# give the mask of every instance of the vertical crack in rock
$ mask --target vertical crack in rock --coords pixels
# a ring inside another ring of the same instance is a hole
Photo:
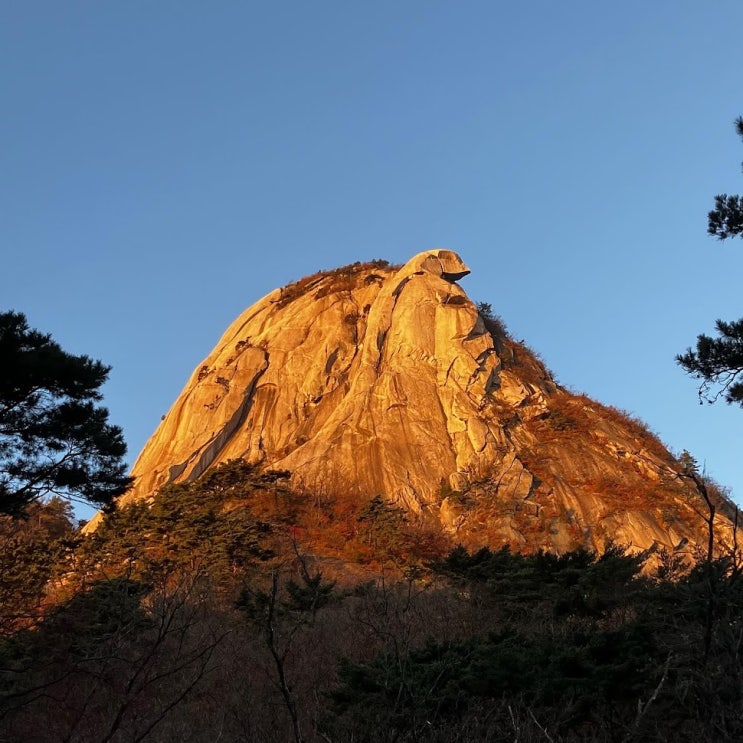
[[[466,388],[468,393],[472,386],[477,382],[480,375],[487,371],[487,361],[489,357],[496,354],[495,350],[492,346],[483,350],[477,357],[473,357],[476,365],[467,383]],[[487,394],[492,388],[491,381],[495,375],[497,380],[497,364],[490,373],[484,384],[484,389]]]
[[[511,497],[519,497],[526,498],[531,492],[533,484],[533,478],[531,474],[523,465],[519,458],[515,455],[513,455],[510,462],[501,472],[496,484],[496,492],[500,492],[501,488],[510,490]],[[527,487],[525,493],[523,493],[523,488],[520,488],[522,477],[525,472],[528,479]]]
[[[377,364],[377,369],[379,368],[379,364],[381,361],[382,353],[384,345],[388,331],[388,328],[378,330],[376,341],[376,346],[379,357]]]
[[[400,296],[404,288],[411,279],[411,276],[407,276],[400,281],[391,293],[392,304],[389,310],[387,321],[385,327],[379,329],[377,336],[376,343],[378,355],[377,361],[375,366],[375,370],[378,374],[383,359],[385,346],[388,334],[391,327],[395,310]]]
[[[454,438],[453,433],[450,429],[449,422],[449,416],[444,402],[441,398],[441,388],[437,388],[436,393],[433,397],[436,401],[438,405],[438,409],[442,420],[445,422],[447,431],[447,443],[449,451],[453,460],[456,464],[458,458],[457,456],[458,452]],[[447,477],[453,473],[446,473]]]
[[[399,297],[403,290],[405,286],[412,278],[412,276],[407,276],[401,280],[393,290],[390,295],[396,300]]]
[[[258,380],[265,372],[268,367],[269,361],[268,353],[264,350],[264,367],[254,375],[244,392],[242,400],[222,429],[211,438],[195,455],[185,462],[171,469],[170,481],[180,476],[197,455],[199,459],[187,475],[186,480],[192,480],[198,477],[211,466],[245,420],[251,407],[256,386]]]
[[[333,366],[337,360],[339,352],[339,348],[335,348],[327,358],[324,371],[327,378],[326,383],[329,381],[329,376]]]

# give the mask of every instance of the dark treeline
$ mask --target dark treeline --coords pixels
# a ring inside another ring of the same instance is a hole
[[[741,660],[743,589],[735,555],[690,565],[672,554],[630,555],[615,546],[598,555],[582,550],[560,555],[450,549],[377,498],[358,507],[300,497],[284,486],[284,473],[257,473],[243,462],[233,462],[206,474],[199,482],[165,487],[151,503],[137,503],[112,513],[92,535],[82,536],[71,527],[69,507],[58,501],[34,505],[24,520],[5,519],[0,526],[0,597],[0,740],[100,742],[265,741],[729,741],[743,739],[743,684]],[[357,562],[331,556],[339,534]],[[316,541],[319,533],[330,534],[323,546]]]

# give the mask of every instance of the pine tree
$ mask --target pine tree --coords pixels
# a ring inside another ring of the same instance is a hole
[[[69,500],[79,500],[100,506],[108,506],[131,485],[123,461],[126,449],[121,429],[108,423],[108,410],[96,404],[101,400],[100,388],[106,380],[110,368],[86,356],[75,356],[64,351],[49,335],[30,328],[23,314],[11,311],[0,314],[0,358],[3,364],[0,379],[0,513],[18,516],[30,504],[49,495],[57,495]]]
[[[708,213],[708,232],[711,236],[715,236],[722,240],[743,234],[743,197],[736,195],[719,194],[715,198],[715,208]],[[743,139],[743,117],[738,117],[735,122],[735,128],[738,135]]]
[[[696,350],[689,349],[676,357],[676,362],[695,378],[700,380],[699,392],[700,404],[705,400],[710,403],[722,396],[729,403],[737,403],[743,406],[743,382],[739,379],[743,369],[743,319],[731,322],[716,321],[717,338],[702,334],[697,337]],[[708,234],[722,240],[737,236],[743,236],[743,197],[736,195],[719,194],[715,198],[715,208],[708,213]],[[743,140],[743,116],[734,121],[736,132]]]

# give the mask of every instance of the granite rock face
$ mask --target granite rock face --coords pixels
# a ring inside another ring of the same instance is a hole
[[[192,376],[135,463],[136,486],[123,501],[147,497],[166,483],[193,479],[217,463],[240,457],[268,469],[290,470],[295,487],[309,491],[353,494],[365,499],[380,493],[414,513],[436,519],[466,544],[507,543],[514,547],[566,549],[579,545],[599,548],[610,539],[636,548],[704,544],[704,525],[699,516],[699,496],[679,474],[679,465],[657,440],[624,415],[560,388],[526,347],[512,341],[492,317],[480,311],[456,282],[470,272],[456,252],[434,249],[417,255],[400,268],[381,262],[359,264],[309,277],[265,296],[236,319]]]

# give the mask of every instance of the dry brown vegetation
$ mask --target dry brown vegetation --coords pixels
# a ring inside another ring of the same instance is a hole
[[[291,302],[317,288],[315,297],[319,298],[334,293],[356,289],[369,276],[363,276],[370,271],[379,271],[385,273],[389,273],[399,270],[400,266],[381,259],[377,259],[367,262],[357,262],[331,270],[317,272],[307,276],[282,288],[280,296],[276,303],[278,307],[283,307]]]
[[[743,730],[738,679],[741,657],[737,621],[743,601],[736,563],[723,560],[686,570],[667,555],[663,575],[640,576],[641,560],[612,547],[600,556],[579,550],[559,556],[540,553],[527,557],[505,551],[455,549],[440,559],[411,559],[419,548],[405,542],[407,525],[393,507],[377,498],[358,506],[325,498],[304,504],[284,486],[284,473],[260,473],[239,462],[196,484],[167,489],[151,504],[126,509],[97,537],[76,546],[73,578],[82,582],[28,631],[9,630],[0,641],[0,741],[195,743],[215,740],[266,743],[338,741],[467,743],[471,740],[541,742],[547,729],[553,743],[688,740],[707,742],[733,740]],[[329,525],[362,550],[368,570],[331,577],[333,561],[309,551],[314,529]],[[46,520],[51,534],[60,532],[59,513]]]

